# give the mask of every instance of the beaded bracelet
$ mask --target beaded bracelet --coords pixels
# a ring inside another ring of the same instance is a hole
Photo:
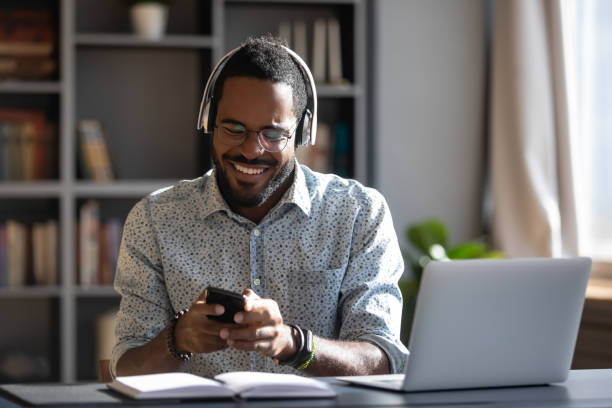
[[[177,351],[175,344],[176,342],[174,330],[179,319],[190,310],[187,308],[181,310],[177,312],[171,321],[168,328],[167,337],[167,341],[168,349],[171,355],[176,359],[182,362],[189,361],[192,357],[194,353],[188,352],[181,352]]]
[[[315,346],[314,339],[312,339],[312,351],[309,356],[307,360],[299,366],[296,368],[299,370],[305,370],[313,359],[315,354]]]

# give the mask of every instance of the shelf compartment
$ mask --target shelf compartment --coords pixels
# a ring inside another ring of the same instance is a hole
[[[0,383],[49,382],[59,382],[59,363],[61,356],[59,344],[59,307],[60,301],[55,297],[45,298],[34,296],[24,296],[20,298],[0,298],[0,319],[6,328],[10,326],[10,330],[5,330],[0,338]],[[19,312],[17,319],[22,324],[15,324],[15,311]]]
[[[208,155],[203,151],[208,144],[196,129],[197,114],[204,80],[202,76],[210,65],[210,51],[172,49],[84,48],[77,51],[76,76],[76,114],[77,122],[82,119],[97,119],[105,131],[111,163],[116,179],[176,179],[197,177],[207,171]]]
[[[76,301],[77,309],[77,347],[76,351],[77,355],[77,381],[95,381],[97,377],[97,372],[98,360],[103,359],[110,359],[110,355],[114,341],[114,317],[118,309],[120,300],[117,296],[89,298],[91,297],[77,297]]]
[[[79,0],[74,2],[75,6],[76,33],[131,33],[129,1],[121,0]],[[189,0],[168,1],[168,20],[166,33],[172,35],[211,35],[211,29],[212,1]]]
[[[216,46],[216,39],[209,36],[183,35],[167,35],[158,40],[151,40],[140,38],[134,35],[130,34],[98,33],[93,34],[76,34],[75,39],[76,45],[81,46],[121,47],[139,47],[162,48],[180,48],[203,49],[210,49]]]

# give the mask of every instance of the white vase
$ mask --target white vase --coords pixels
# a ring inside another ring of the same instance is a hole
[[[153,3],[139,3],[132,6],[130,10],[131,19],[133,31],[139,37],[151,40],[157,40],[163,37],[166,28],[168,12],[168,6],[161,4],[151,2]]]

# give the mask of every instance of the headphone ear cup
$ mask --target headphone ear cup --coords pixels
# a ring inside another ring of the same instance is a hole
[[[310,139],[312,128],[312,114],[310,110],[306,109],[301,119],[296,132],[296,145],[299,146],[307,145]]]

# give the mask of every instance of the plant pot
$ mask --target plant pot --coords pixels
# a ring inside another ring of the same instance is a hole
[[[153,3],[140,3],[133,5],[130,9],[132,28],[135,34],[139,37],[151,40],[158,40],[162,38],[165,32],[166,28],[168,12],[168,6],[161,4],[151,2]]]

